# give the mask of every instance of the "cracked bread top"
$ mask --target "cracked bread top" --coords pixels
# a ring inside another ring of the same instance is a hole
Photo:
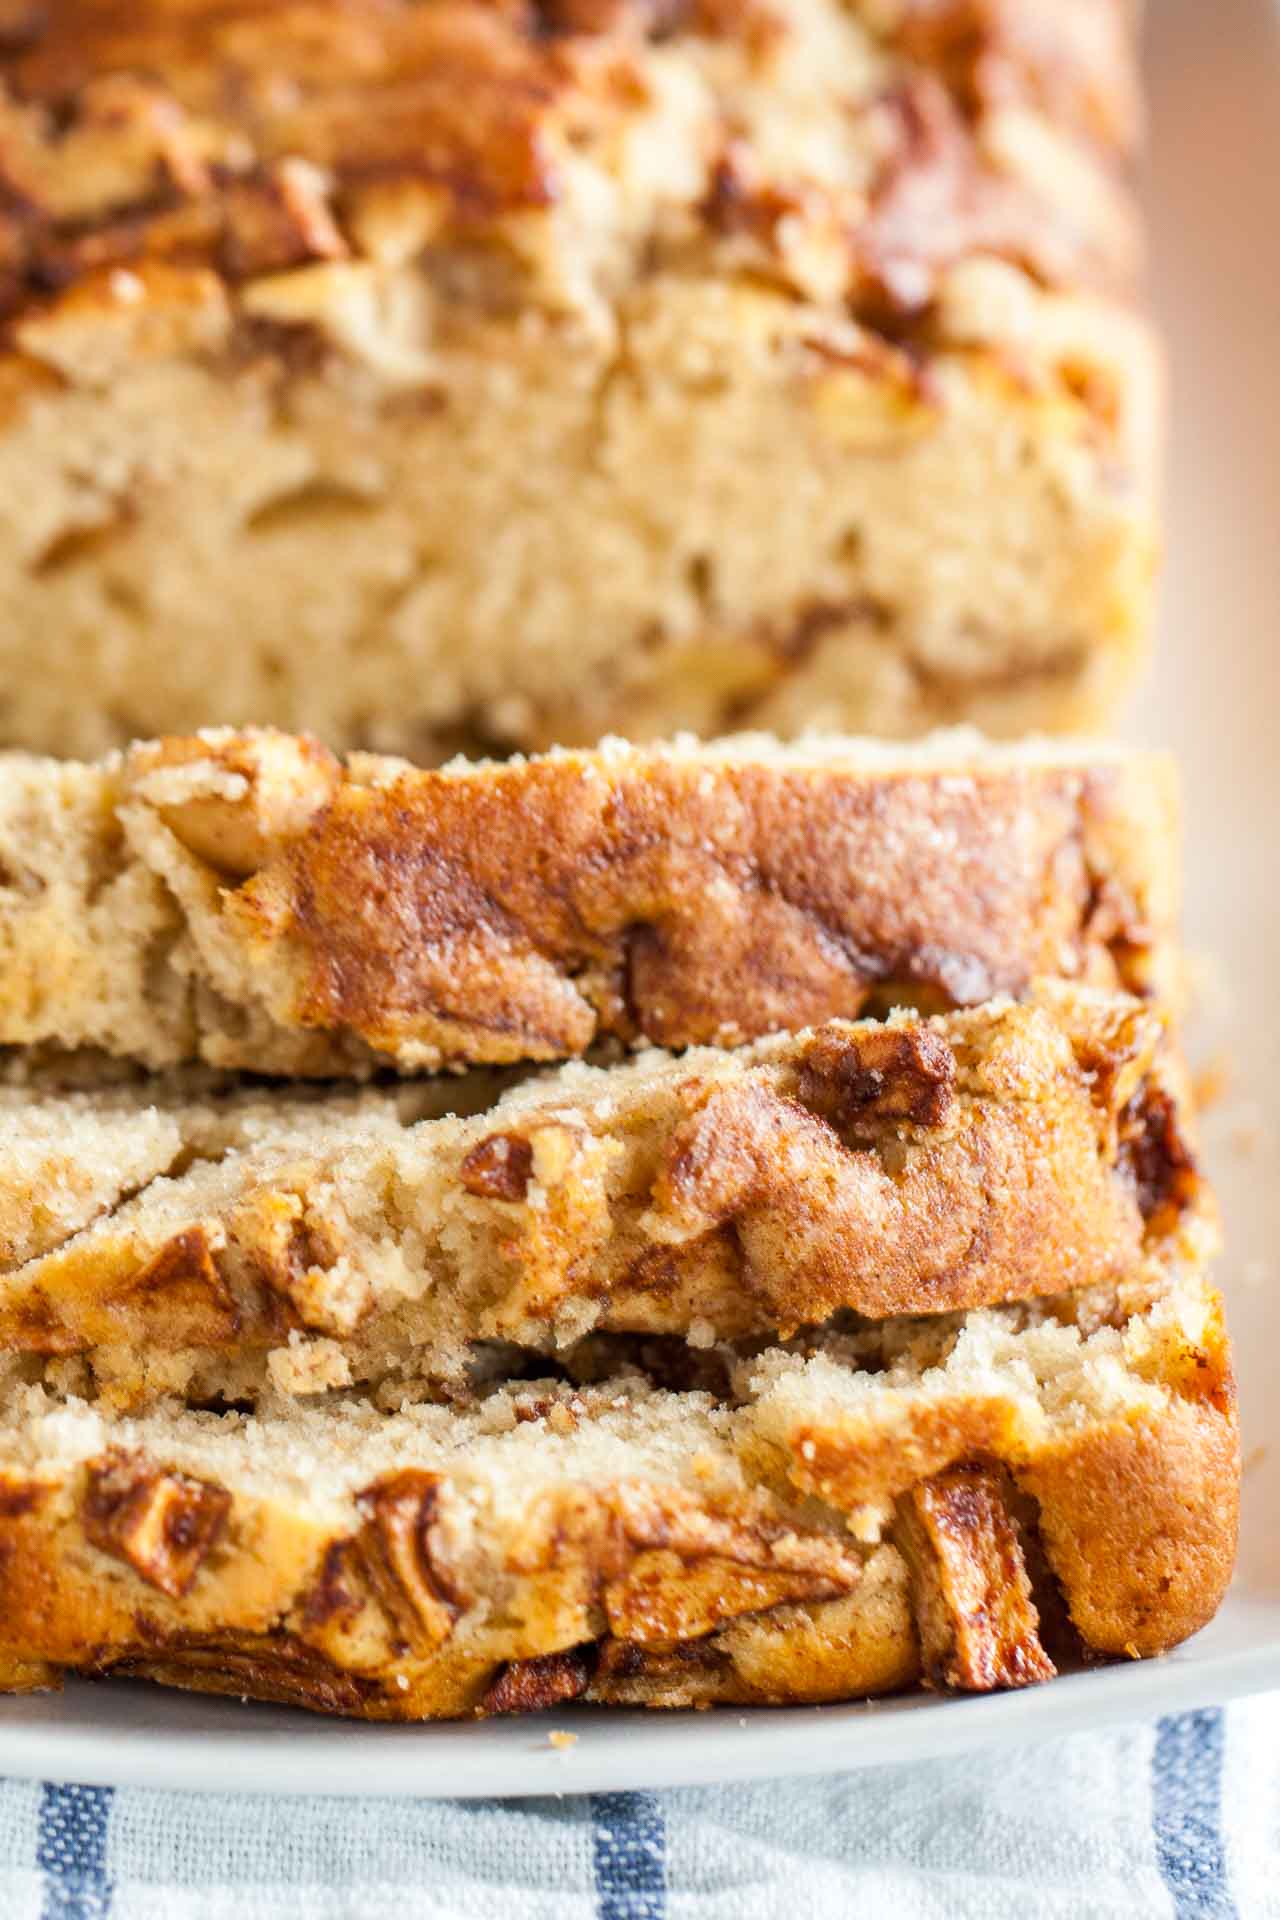
[[[1003,257],[1047,284],[1130,284],[1136,244],[1122,168],[1135,140],[1134,23],[1125,0],[771,0],[281,0],[150,0],[129,10],[83,0],[56,8],[17,5],[0,49],[0,291],[20,353],[57,366],[59,312],[81,327],[94,310],[109,316],[124,284],[162,330],[219,328],[217,289],[234,290],[240,321],[291,331],[316,323],[348,349],[379,330],[375,304],[407,261],[420,265],[448,303],[592,310],[634,277],[671,262],[761,272],[801,293],[872,315],[914,316],[930,303],[939,271],[974,253]]]
[[[341,763],[311,741],[267,732],[219,732],[142,744],[97,766],[0,756],[0,1046],[97,1050],[154,1068],[197,1059],[217,1066],[300,1076],[578,1057],[601,1042],[721,1045],[905,1002],[933,1008],[1022,993],[1039,974],[1165,997],[1178,994],[1176,777],[1168,758],[1088,746],[993,748],[963,734],[904,749],[827,737],[784,748],[765,736],[637,749],[617,741],[592,750],[427,771],[361,754]]]
[[[971,1315],[940,1362],[929,1346],[871,1374],[832,1352],[763,1355],[743,1369],[732,1400],[656,1391],[635,1374],[578,1390],[548,1381],[503,1388],[469,1410],[416,1407],[389,1416],[355,1400],[266,1408],[256,1417],[167,1411],[130,1421],[26,1389],[0,1427],[0,1685],[51,1684],[61,1667],[125,1673],[380,1718],[518,1710],[580,1697],[688,1704],[701,1700],[836,1699],[926,1678],[961,1688],[1021,1684],[1053,1674],[1051,1647],[1135,1655],[1166,1649],[1210,1617],[1231,1574],[1239,1461],[1230,1361],[1216,1295],[1190,1276],[1141,1314],[1089,1333],[1063,1318],[1017,1329],[998,1313]]]
[[[408,1120],[404,1102],[382,1092],[309,1103],[249,1094],[194,1104],[132,1095],[142,1126],[131,1127],[128,1096],[9,1094],[23,1146],[0,1157],[0,1230],[17,1221],[0,1287],[0,1348],[67,1384],[127,1405],[167,1392],[245,1400],[274,1386],[302,1394],[352,1382],[465,1378],[479,1340],[562,1354],[598,1332],[670,1336],[703,1353],[718,1341],[776,1337],[847,1311],[874,1320],[1060,1294],[1067,1288],[1158,1285],[1177,1260],[1203,1260],[1213,1239],[1213,1211],[1186,1134],[1187,1112],[1156,1016],[1125,997],[1065,988],[925,1020],[911,1014],[770,1039],[736,1053],[706,1050],[539,1076],[473,1117]]]

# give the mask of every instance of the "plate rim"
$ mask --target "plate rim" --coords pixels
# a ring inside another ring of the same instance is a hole
[[[1214,1706],[1280,1685],[1280,1632],[1248,1646],[1196,1654],[1196,1638],[1170,1656],[1066,1674],[1041,1689],[956,1699],[915,1695],[839,1705],[670,1712],[609,1708],[498,1721],[399,1725],[314,1720],[302,1710],[249,1706],[253,1724],[238,1720],[239,1702],[152,1688],[147,1682],[69,1682],[64,1699],[109,1692],[113,1709],[99,1725],[60,1724],[54,1719],[15,1720],[12,1707],[0,1701],[0,1771],[9,1778],[189,1792],[246,1791],[292,1796],[440,1799],[523,1798],[804,1776],[933,1759]],[[1238,1591],[1217,1616],[1218,1634],[1251,1599]],[[162,1723],[194,1709],[198,1724],[185,1729]],[[576,1735],[568,1748],[550,1744],[552,1729]]]

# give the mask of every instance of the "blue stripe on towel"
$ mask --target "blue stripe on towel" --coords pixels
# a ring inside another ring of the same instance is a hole
[[[1153,1824],[1158,1865],[1172,1900],[1176,1920],[1235,1920],[1236,1908],[1228,1890],[1225,1846],[1221,1826],[1221,1790],[1225,1723],[1220,1709],[1207,1709],[1164,1718],[1158,1723],[1152,1768]]]
[[[650,1793],[633,1791],[591,1795],[594,1862],[599,1920],[666,1920],[666,1836],[664,1820],[657,1797]]]
[[[36,1865],[46,1876],[41,1920],[107,1920],[113,1891],[106,1870],[107,1833],[113,1794],[111,1788],[45,1783],[42,1788],[38,1815]]]

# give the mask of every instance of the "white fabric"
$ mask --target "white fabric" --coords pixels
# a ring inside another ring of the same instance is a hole
[[[1280,1916],[1280,1695],[1133,1728],[920,1764],[767,1784],[503,1803],[203,1796],[0,1782],[0,1920],[734,1920],[839,1920],[844,1914],[910,1920],[1053,1920],[1070,1916],[1212,1920]]]

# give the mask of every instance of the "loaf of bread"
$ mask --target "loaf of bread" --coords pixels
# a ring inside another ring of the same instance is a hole
[[[567,1058],[603,1042],[723,1045],[906,1002],[932,1009],[1022,993],[1037,974],[1164,996],[1176,995],[1178,875],[1175,772],[1167,758],[1079,744],[991,747],[965,733],[906,748],[824,737],[784,748],[768,737],[584,751],[426,771],[359,755],[344,764],[308,740],[253,731],[207,734],[143,744],[98,766],[0,755],[0,1048],[95,1050],[157,1068],[188,1060],[275,1074],[329,1074]]]
[[[1063,1298],[1054,1313],[977,1312],[941,1336],[930,1322],[872,1369],[834,1338],[803,1352],[768,1351],[742,1362],[727,1396],[661,1390],[633,1372],[590,1387],[544,1382],[502,1386],[470,1407],[415,1406],[389,1414],[351,1397],[267,1406],[254,1415],[164,1411],[133,1419],[21,1388],[0,1416],[0,1685],[55,1685],[62,1670],[139,1675],[176,1685],[386,1720],[517,1711],[585,1700],[671,1706],[843,1699],[926,1681],[968,1690],[1045,1680],[1065,1656],[1157,1654],[1210,1618],[1231,1574],[1239,1464],[1233,1385],[1216,1295],[1189,1273],[1143,1313],[1081,1327]]]
[[[231,721],[310,729],[330,743],[438,757],[461,746],[530,748],[750,724],[788,733],[808,723],[902,734],[967,717],[996,732],[1085,726],[1109,709],[1143,648],[1153,567],[1160,374],[1147,327],[1131,305],[1138,250],[1127,173],[1136,133],[1132,0],[458,0],[263,0],[251,9],[191,0],[137,0],[133,6],[18,6],[0,51],[0,742],[90,757],[131,737]]]
[[[1240,1465],[1231,1357],[1207,1267],[1218,1241],[1172,1019],[1182,1003],[1176,778],[1167,758],[1069,741],[993,746],[971,731],[879,746],[961,720],[1007,735],[1088,727],[1110,711],[1140,661],[1149,617],[1161,407],[1159,357],[1138,307],[1134,0],[143,0],[7,9],[0,36],[0,1380],[0,1691],[117,1674],[384,1721],[487,1715],[587,1702],[673,1706],[842,1700],[923,1683],[972,1691],[1047,1680],[1065,1660],[1164,1652],[1211,1618],[1231,1574]]]
[[[0,1352],[52,1364],[51,1380],[128,1405],[165,1393],[242,1400],[274,1387],[304,1393],[366,1380],[464,1377],[476,1340],[559,1353],[594,1331],[676,1336],[704,1349],[717,1341],[776,1336],[847,1311],[866,1318],[945,1312],[1140,1278],[1193,1239],[1202,1259],[1213,1237],[1212,1208],[1195,1168],[1176,1076],[1156,1017],[1125,997],[1059,987],[1026,1006],[1000,1001],[966,1013],[829,1025],[734,1052],[651,1054],[610,1070],[575,1065],[537,1077],[472,1118],[426,1118],[407,1125],[410,1092],[298,1101],[268,1094],[146,1105],[146,1094],[4,1095],[13,1148],[0,1150]]]

